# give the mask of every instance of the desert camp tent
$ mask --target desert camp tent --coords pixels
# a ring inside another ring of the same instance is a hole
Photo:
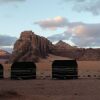
[[[52,79],[77,79],[78,77],[78,73],[77,70],[78,72],[77,68],[77,64],[76,60],[55,60],[52,64]]]
[[[11,79],[36,79],[36,67],[35,63],[31,62],[16,62],[12,64],[11,69]]]
[[[4,78],[3,77],[3,67],[0,63],[0,79]]]

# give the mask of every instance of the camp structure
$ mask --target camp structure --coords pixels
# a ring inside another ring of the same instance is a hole
[[[11,79],[36,79],[36,67],[35,63],[31,62],[14,62],[11,67]]]
[[[52,64],[52,79],[77,79],[78,77],[78,73],[77,70],[78,72],[77,66],[78,68],[76,60],[55,60]]]
[[[3,79],[3,66],[4,65],[0,64],[0,79]]]

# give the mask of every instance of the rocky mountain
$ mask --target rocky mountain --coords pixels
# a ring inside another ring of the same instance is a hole
[[[34,32],[30,31],[25,31],[23,32],[22,32],[19,39],[15,42],[12,54],[10,60],[11,62],[18,61],[35,61],[35,62],[39,61],[40,58],[46,58],[48,55],[49,54],[65,57],[72,58],[70,59],[85,60],[100,60],[100,49],[96,49],[88,48],[89,49],[74,47],[60,40],[57,44],[53,45],[47,38],[37,35]]]
[[[14,45],[14,47],[10,61],[38,61],[39,59],[39,57],[46,58],[51,51],[53,47],[52,43],[44,37],[36,35],[34,32],[30,31],[26,31],[22,32],[19,39],[18,39]]]
[[[83,50],[85,49],[75,47],[68,44],[60,40],[56,45],[55,43],[55,47],[52,51],[53,54],[59,56],[66,57],[74,59],[77,59],[83,55]]]
[[[59,41],[55,44],[55,45],[57,49],[76,49],[76,48],[72,46],[61,40]]]
[[[68,44],[62,41],[60,41],[54,46],[56,46],[55,51],[52,53],[59,56],[68,57],[73,59],[82,60],[100,60],[100,50],[98,47],[97,49],[89,48],[85,49],[87,48],[80,48],[71,46]]]
[[[95,49],[91,48],[87,48],[89,49],[84,49],[83,55],[80,57],[79,56],[79,60],[93,60],[91,61],[96,60],[98,60],[96,61],[100,60],[100,48]]]

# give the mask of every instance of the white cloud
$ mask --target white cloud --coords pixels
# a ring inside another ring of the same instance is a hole
[[[95,37],[100,36],[100,23],[94,24],[89,24],[83,23],[85,24],[79,24],[78,26],[78,24],[71,27],[69,25],[69,31],[77,36],[86,36],[84,37],[89,36],[94,36]]]
[[[68,39],[66,40],[70,39],[71,35],[71,33],[69,33],[66,31],[63,33],[61,33],[50,36],[47,38],[53,42],[61,40],[65,40]]]
[[[13,46],[15,42],[17,39],[16,37],[13,37],[5,35],[0,35],[0,49],[5,50],[11,53],[13,49]]]
[[[73,4],[73,8],[72,9],[79,12],[83,12],[83,11],[92,13],[94,15],[99,15],[100,13],[100,0],[62,0],[66,2],[66,3],[71,2]]]
[[[34,23],[38,25],[42,28],[45,29],[49,29],[54,30],[58,28],[65,27],[68,23],[67,19],[63,17],[59,16],[58,16],[54,18],[50,18],[42,20],[36,22]]]
[[[17,39],[18,38],[14,37],[4,35],[0,35],[0,47],[3,46],[12,46]]]
[[[65,40],[70,41],[70,40],[78,46],[82,47],[93,46],[100,46],[100,37],[99,39],[100,35],[100,23],[94,23],[90,24],[81,22],[70,22],[68,20],[66,24],[64,24],[63,28],[66,28],[66,31],[60,34],[53,35],[49,37],[48,37],[51,41],[55,42],[53,41],[61,40]],[[63,27],[56,24],[56,30],[57,28],[61,28]],[[48,21],[47,24],[44,25],[48,25],[45,27],[48,28],[49,30]],[[60,22],[59,23],[60,25]],[[51,25],[52,27],[52,24]]]

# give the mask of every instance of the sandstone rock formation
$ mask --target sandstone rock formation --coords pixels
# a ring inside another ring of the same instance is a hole
[[[71,49],[76,49],[76,47],[72,46],[61,40],[59,41],[55,44],[57,50],[58,49],[68,49],[66,50]]]
[[[83,60],[100,60],[100,49],[96,49],[88,48],[89,49],[84,48],[80,48],[72,46],[60,40],[57,44],[53,45],[47,38],[40,36],[36,35],[34,32],[30,31],[26,31],[22,32],[19,39],[18,39],[14,45],[13,51],[10,59],[11,62],[20,61],[32,61],[36,62],[39,61],[39,58],[46,58],[50,53],[54,55],[65,57],[72,58],[70,59]]]
[[[78,59],[81,60],[88,60],[86,61],[91,60],[93,60],[91,61],[96,60],[96,61],[100,60],[100,49],[98,48],[99,49],[87,48],[89,49],[85,49],[83,55]]]
[[[68,44],[62,41],[60,41],[54,46],[56,46],[55,51],[54,49],[53,54],[60,56],[67,57],[78,60],[86,60],[84,61],[89,60],[100,60],[100,49],[96,48],[98,49],[89,48],[85,49],[87,48],[80,48],[71,46]]]
[[[14,62],[15,61],[38,61],[39,59],[39,57],[46,58],[46,55],[47,57],[49,52],[50,54],[53,45],[52,44],[50,41],[43,37],[41,37],[37,35],[33,34],[35,33],[31,31],[25,31],[23,32],[22,32],[20,37],[16,42],[14,45],[14,47],[12,55],[10,60]]]

